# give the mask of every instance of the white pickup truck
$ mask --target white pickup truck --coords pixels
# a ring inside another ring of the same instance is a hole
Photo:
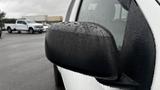
[[[30,20],[26,19],[20,19],[16,20],[16,23],[14,24],[5,24],[5,29],[9,32],[7,33],[12,33],[12,31],[18,31],[18,33],[21,33],[21,31],[26,31],[30,33],[34,33],[37,32],[42,33],[44,29],[43,26],[43,24],[40,24]]]

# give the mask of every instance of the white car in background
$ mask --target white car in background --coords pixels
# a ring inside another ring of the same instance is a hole
[[[160,90],[160,9],[159,0],[94,0],[72,0],[66,16],[65,22],[52,25],[49,31],[47,32],[45,42],[45,48],[47,57],[54,65],[55,76],[57,85],[64,85],[66,90]]]

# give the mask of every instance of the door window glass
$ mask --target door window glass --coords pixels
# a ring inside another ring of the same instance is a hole
[[[78,18],[78,21],[87,22],[94,22],[100,24],[105,27],[111,32],[114,37],[115,40],[118,47],[121,47],[123,42],[123,39],[125,31],[126,24],[128,13],[121,5],[117,0],[83,0],[82,4]]]
[[[22,21],[22,24],[25,25],[26,25],[26,22]]]
[[[17,21],[17,24],[23,24],[22,21]]]

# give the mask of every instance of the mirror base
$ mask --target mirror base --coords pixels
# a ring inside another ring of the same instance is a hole
[[[138,84],[137,82],[133,80],[125,74],[122,74],[120,78],[117,80],[113,81],[109,81],[104,79],[100,79],[96,78],[96,80],[102,84],[107,85],[112,87],[125,88],[133,88],[133,89],[139,86],[139,82]]]

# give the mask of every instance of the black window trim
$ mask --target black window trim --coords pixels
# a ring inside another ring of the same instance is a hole
[[[78,21],[80,11],[82,6],[83,0],[81,0],[80,3],[80,5],[79,5],[76,17],[76,20],[74,21]]]
[[[160,1],[156,0],[155,1],[160,5]]]

